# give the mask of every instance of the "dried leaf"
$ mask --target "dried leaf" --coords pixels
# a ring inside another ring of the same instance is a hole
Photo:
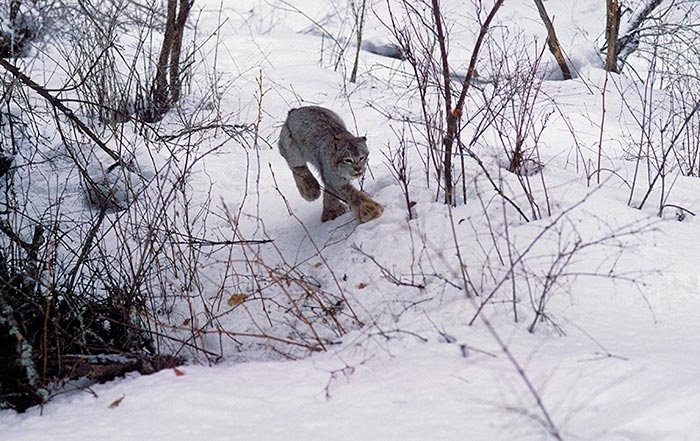
[[[119,406],[125,397],[125,395],[122,395],[121,397],[111,403],[108,407],[109,409],[113,409]]]
[[[359,289],[363,289],[367,287],[369,285],[367,284],[362,282],[357,285],[358,290]]]
[[[185,372],[181,370],[176,367],[173,367],[173,370],[176,376],[181,376],[185,375]]]
[[[236,294],[232,294],[227,301],[228,305],[232,307],[234,307],[240,305],[244,303],[247,297],[245,294],[237,293]]]

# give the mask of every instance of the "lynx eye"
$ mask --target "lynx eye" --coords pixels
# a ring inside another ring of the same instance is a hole
[[[354,163],[353,159],[348,157],[349,158],[344,158],[342,161],[342,163],[346,164],[351,165]]]

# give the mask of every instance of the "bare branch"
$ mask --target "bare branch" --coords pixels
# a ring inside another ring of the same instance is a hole
[[[62,101],[48,92],[46,88],[40,85],[24,74],[15,66],[9,63],[7,60],[0,58],[0,65],[22,83],[31,88],[48,101],[51,105],[62,113],[77,126],[76,127],[96,143],[103,151],[120,164],[125,166],[127,165],[122,159],[119,154],[110,148],[84,123],[77,117],[73,111],[64,105]]]

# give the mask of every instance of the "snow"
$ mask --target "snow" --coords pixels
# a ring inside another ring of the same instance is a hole
[[[261,149],[245,149],[239,139],[222,136],[200,140],[215,151],[192,166],[187,186],[202,190],[189,201],[194,206],[212,201],[217,211],[200,230],[231,238],[231,223],[222,206],[238,215],[237,239],[274,239],[274,246],[258,245],[247,250],[276,269],[322,287],[328,298],[345,300],[338,318],[346,333],[340,335],[321,313],[311,320],[326,342],[326,351],[310,354],[264,339],[224,338],[212,329],[197,344],[223,354],[223,360],[211,365],[195,349],[187,365],[146,376],[131,374],[125,378],[58,395],[44,406],[22,413],[0,411],[0,440],[293,440],[555,440],[544,420],[549,416],[563,439],[598,441],[700,441],[700,289],[698,273],[700,222],[692,215],[679,222],[671,208],[660,219],[652,202],[639,210],[627,204],[634,167],[628,151],[640,134],[632,117],[639,98],[631,93],[638,78],[613,75],[607,84],[601,185],[586,177],[597,158],[605,75],[598,51],[604,24],[604,3],[551,0],[545,3],[577,74],[573,81],[556,81],[556,64],[545,63],[539,114],[555,110],[541,134],[540,149],[552,215],[546,215],[544,190],[538,174],[531,177],[532,197],[540,203],[542,218],[525,223],[494,193],[476,165],[469,161],[466,172],[475,176],[468,203],[451,208],[436,202],[434,183],[428,188],[418,149],[408,148],[414,219],[408,220],[404,197],[381,152],[398,146],[404,115],[418,115],[419,103],[406,85],[401,61],[363,51],[358,84],[345,83],[353,45],[334,70],[337,54],[326,34],[352,37],[349,24],[336,11],[345,11],[343,2],[248,0],[225,5],[219,18],[220,1],[202,1],[198,33],[218,29],[217,65],[222,109],[236,110],[241,123],[256,120],[262,81]],[[290,172],[273,146],[288,108],[313,103],[335,109],[352,130],[369,138],[371,168],[363,189],[386,207],[382,218],[357,226],[349,213],[333,222],[320,223],[321,202],[307,203],[296,193]],[[269,312],[270,326],[266,328],[264,315],[255,309],[226,308],[226,293],[206,291],[226,281],[226,252],[213,253],[202,277],[202,299],[220,306],[220,328],[242,333],[279,332],[278,338],[314,343],[303,323],[278,311]],[[511,36],[541,49],[545,35],[534,6],[526,0],[507,2],[498,19]],[[697,212],[700,205],[700,183],[697,178],[677,177],[668,202]],[[374,2],[366,28],[368,46],[380,47],[391,40],[383,2]],[[453,28],[455,65],[464,70],[476,31],[466,20]],[[182,108],[192,110],[211,87],[209,73],[200,71]],[[136,152],[136,158],[150,177],[168,160],[168,152]],[[518,259],[513,276],[518,278],[518,321],[514,319],[508,273],[497,260]],[[491,165],[503,158],[503,146],[494,134],[478,151]],[[503,173],[504,188],[520,207],[530,207],[517,180]],[[201,305],[175,305],[170,316],[178,324]],[[465,296],[457,252],[479,297]],[[547,320],[536,323],[532,305],[544,300]],[[214,40],[202,50],[209,67],[213,66]],[[444,1],[446,9],[458,13],[462,2]],[[298,359],[280,359],[271,346]],[[289,282],[293,296],[305,286]],[[634,203],[639,203],[643,186],[635,192]],[[478,309],[490,292],[492,301]],[[573,250],[570,262],[560,257]],[[324,26],[320,32],[308,18]],[[40,76],[41,62],[32,64]]]

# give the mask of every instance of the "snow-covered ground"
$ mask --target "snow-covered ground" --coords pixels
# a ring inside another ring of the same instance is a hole
[[[22,413],[0,411],[0,440],[193,440],[535,440],[554,439],[602,441],[700,441],[700,250],[693,239],[700,237],[700,220],[690,215],[679,221],[672,207],[660,219],[652,202],[640,210],[627,205],[635,164],[629,149],[640,132],[632,116],[640,98],[632,93],[638,79],[627,72],[609,77],[602,104],[606,77],[598,51],[605,22],[605,2],[554,0],[545,2],[576,73],[575,80],[559,81],[556,66],[551,63],[535,107],[538,118],[551,112],[538,143],[544,174],[530,177],[531,195],[525,195],[514,176],[501,169],[503,187],[529,215],[528,196],[540,204],[542,219],[525,222],[493,192],[476,163],[468,159],[466,171],[475,177],[466,202],[451,209],[435,200],[435,182],[428,187],[417,148],[409,147],[414,220],[408,220],[404,196],[382,153],[398,146],[404,115],[420,116],[420,101],[404,78],[410,70],[403,62],[362,51],[357,84],[345,81],[352,62],[352,44],[336,70],[329,37],[312,25],[314,21],[332,35],[352,36],[344,2],[248,0],[226,3],[216,1],[196,2],[202,35],[221,26],[206,55],[213,59],[212,45],[218,41],[215,70],[226,87],[220,108],[236,111],[242,123],[256,120],[262,82],[261,150],[252,151],[230,138],[195,167],[188,184],[204,191],[192,204],[216,201],[241,210],[241,238],[274,240],[274,249],[264,244],[254,248],[266,263],[284,269],[293,268],[324,290],[346,296],[341,325],[345,331],[321,352],[295,360],[277,360],[269,350],[212,335],[197,344],[224,348],[224,361],[209,367],[197,356],[187,365],[148,376],[137,375],[57,396],[45,406]],[[349,214],[328,223],[320,223],[321,202],[307,203],[296,192],[292,177],[275,148],[277,134],[289,108],[308,103],[334,108],[355,132],[367,135],[371,155],[364,190],[386,207],[382,218],[358,226]],[[508,1],[498,16],[499,25],[523,41],[534,42],[532,54],[543,49],[544,31],[532,1]],[[477,28],[466,19],[453,23],[451,45],[456,75],[465,70]],[[700,206],[700,180],[681,176],[675,180],[667,202],[696,212]],[[364,37],[376,45],[392,41],[386,22],[386,3],[380,0],[369,15]],[[494,173],[504,158],[502,142],[495,135],[475,147]],[[586,170],[595,170],[604,109],[601,185],[586,178]],[[251,314],[222,313],[220,327],[243,333],[238,322]],[[456,0],[443,2],[444,11],[469,17],[474,8]],[[209,220],[208,231],[225,231],[231,220],[222,217]],[[327,342],[335,328],[316,317],[314,324]],[[270,312],[275,327],[304,328]],[[193,81],[192,95],[203,94],[209,77]],[[484,63],[479,80],[488,82],[495,65]],[[463,277],[468,277],[479,297],[465,296]],[[212,263],[205,284],[222,281]],[[536,320],[534,309],[545,301],[546,320]],[[638,204],[646,188],[642,184],[631,198]]]

